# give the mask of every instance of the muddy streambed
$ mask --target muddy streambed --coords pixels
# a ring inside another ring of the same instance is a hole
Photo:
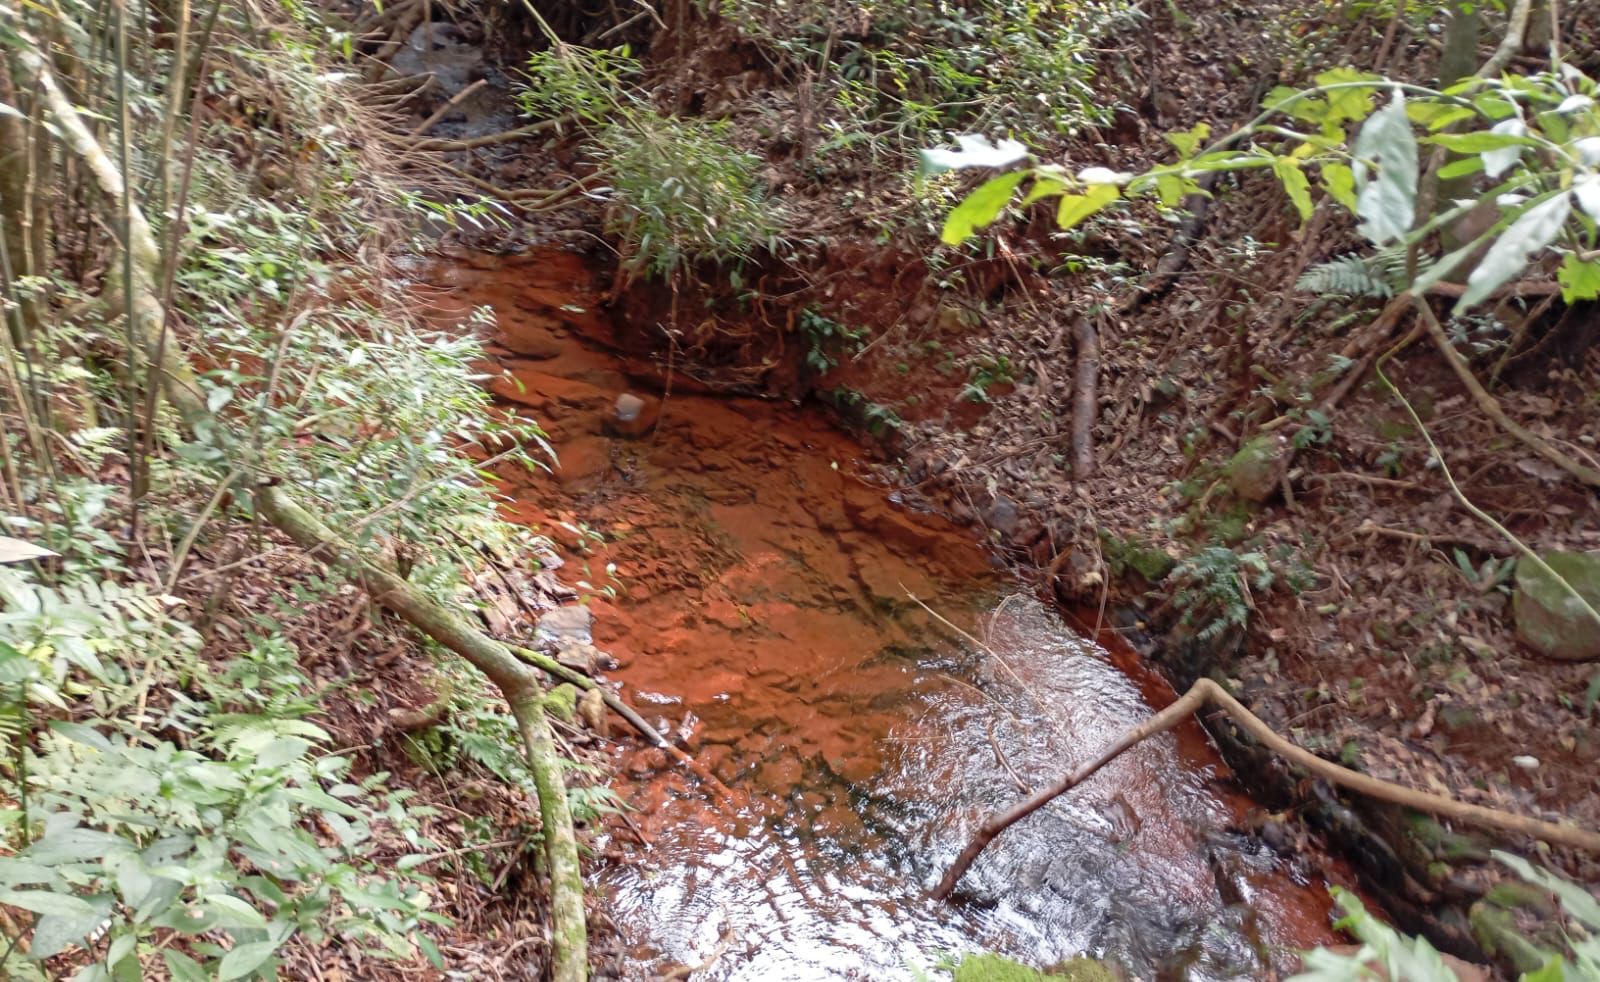
[[[1135,748],[1079,789],[1003,835],[971,871],[956,905],[922,897],[986,813],[1090,756],[1173,694],[1129,655],[1091,642],[994,568],[968,532],[897,506],[893,495],[859,478],[861,450],[814,413],[786,405],[697,394],[682,376],[662,400],[664,368],[611,354],[623,325],[608,324],[581,259],[554,252],[514,259],[468,257],[427,271],[446,317],[487,305],[500,324],[491,350],[517,380],[495,382],[497,394],[544,425],[561,460],[556,474],[509,485],[508,514],[568,546],[563,578],[591,594],[596,645],[612,653],[625,697],[710,767],[736,795],[721,808],[657,751],[617,744],[617,785],[648,845],[619,823],[601,838],[606,861],[595,882],[626,946],[625,978],[649,978],[691,965],[699,979],[899,979],[946,953],[987,948],[1040,966],[1087,953],[1136,978],[1264,978],[1290,963],[1286,950],[1331,941],[1325,886],[1239,829],[1251,807],[1194,724]],[[621,393],[637,395],[633,422],[613,420]]]

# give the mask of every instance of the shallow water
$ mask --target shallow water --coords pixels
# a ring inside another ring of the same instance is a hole
[[[1087,783],[1000,836],[970,872],[956,904],[932,903],[923,897],[984,816],[1095,753],[1172,694],[1125,650],[1102,649],[995,571],[966,531],[909,511],[857,476],[860,450],[814,414],[764,401],[678,394],[666,399],[654,431],[629,439],[607,433],[613,401],[659,369],[615,357],[599,346],[615,337],[576,257],[548,254],[516,260],[480,259],[430,270],[444,315],[480,304],[495,308],[502,332],[495,353],[521,383],[496,390],[545,425],[563,464],[554,477],[510,485],[509,515],[587,552],[561,572],[596,589],[596,642],[616,657],[624,697],[684,744],[734,791],[732,805],[720,804],[657,751],[618,746],[618,791],[638,808],[632,818],[649,845],[618,823],[601,840],[612,861],[596,877],[627,947],[626,978],[648,978],[680,966],[702,966],[695,979],[900,979],[944,953],[988,948],[1041,966],[1087,952],[1138,978],[1269,978],[1286,949],[1330,941],[1325,891],[1249,838],[1229,831],[1250,807],[1193,724],[1135,747]],[[606,541],[575,533],[581,518]]]

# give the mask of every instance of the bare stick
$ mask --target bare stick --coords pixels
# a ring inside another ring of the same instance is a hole
[[[443,118],[450,111],[478,90],[487,84],[488,79],[479,79],[452,97],[428,117],[408,132],[407,136],[418,137],[424,134]]]
[[[1092,476],[1095,462],[1093,434],[1098,409],[1097,388],[1099,369],[1099,348],[1098,335],[1088,313],[1079,314],[1074,326],[1076,353],[1076,365],[1073,378],[1074,400],[1071,439],[1073,481],[1080,484]]]
[[[1089,778],[1128,749],[1150,737],[1174,728],[1184,719],[1209,704],[1223,710],[1261,744],[1317,777],[1373,798],[1469,824],[1528,835],[1552,843],[1600,853],[1600,832],[1504,812],[1409,788],[1356,772],[1321,758],[1285,739],[1210,679],[1201,678],[1177,701],[1122,736],[1100,755],[1039,792],[986,819],[931,895],[936,899],[947,899],[978,856],[999,834]]]
[[[571,669],[545,654],[526,648],[513,646],[511,650],[520,657],[549,674],[586,691],[598,691],[606,705],[625,720],[654,746],[665,751],[697,776],[725,802],[731,802],[734,796],[731,791],[700,762],[667,739],[611,691],[591,678]]]

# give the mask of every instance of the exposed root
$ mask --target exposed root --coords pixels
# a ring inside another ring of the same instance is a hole
[[[1222,710],[1261,744],[1314,776],[1379,800],[1469,824],[1526,835],[1552,843],[1600,853],[1600,832],[1536,819],[1409,788],[1345,768],[1317,756],[1287,740],[1242,705],[1213,680],[1201,678],[1176,702],[1123,735],[1100,755],[1039,792],[986,819],[931,894],[935,899],[946,900],[981,852],[1003,831],[1083,782],[1126,751],[1149,737],[1168,731],[1209,704]]]
[[[1546,440],[1510,418],[1495,399],[1475,377],[1465,359],[1451,344],[1436,316],[1425,300],[1413,297],[1413,302],[1438,350],[1466,388],[1477,406],[1504,430],[1539,455],[1590,487],[1600,488],[1600,472],[1579,463]]]
[[[575,115],[567,114],[562,116],[540,121],[511,130],[469,139],[424,139],[412,141],[405,137],[397,137],[408,150],[452,152],[468,150],[505,143],[544,132],[572,122],[576,119]]]

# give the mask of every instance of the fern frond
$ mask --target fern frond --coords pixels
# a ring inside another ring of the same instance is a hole
[[[1406,250],[1399,247],[1392,247],[1368,256],[1351,253],[1318,265],[1304,272],[1296,283],[1296,290],[1327,296],[1390,298],[1407,283]]]

